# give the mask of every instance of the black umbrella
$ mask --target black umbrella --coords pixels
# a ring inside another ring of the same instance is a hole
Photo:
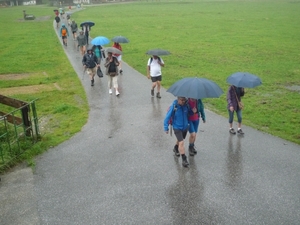
[[[147,51],[146,54],[151,55],[161,56],[164,55],[169,55],[170,53],[169,51],[161,49],[154,49]]]
[[[90,27],[94,26],[96,24],[94,22],[90,21],[84,21],[86,22],[82,22],[80,25],[81,27],[85,25],[86,24]]]
[[[126,37],[122,36],[116,36],[110,40],[114,41],[112,42],[121,43],[129,43],[129,41]]]

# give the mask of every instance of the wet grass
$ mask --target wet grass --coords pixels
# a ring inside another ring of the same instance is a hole
[[[163,86],[167,88],[179,79],[186,77],[203,77],[213,80],[221,86],[225,93],[218,99],[205,99],[204,101],[207,107],[216,112],[227,117],[226,102],[226,92],[228,88],[226,78],[233,73],[243,71],[258,75],[263,80],[263,85],[253,89],[246,89],[246,93],[243,99],[245,106],[243,113],[244,123],[257,129],[291,141],[300,144],[299,136],[300,132],[300,92],[287,89],[287,86],[300,85],[300,57],[299,53],[300,41],[300,1],[279,0],[275,1],[268,0],[258,1],[182,1],[138,2],[129,4],[111,5],[104,5],[97,7],[89,7],[84,11],[74,14],[73,18],[78,22],[90,19],[96,23],[91,32],[91,36],[104,36],[111,38],[118,35],[122,35],[130,39],[130,43],[122,45],[124,53],[123,59],[141,73],[146,74],[146,64],[148,57],[144,52],[153,48],[160,48],[169,50],[172,54],[163,58],[166,65],[163,71]],[[227,129],[228,125],[223,123],[219,129]]]
[[[30,101],[38,98],[36,104],[42,135],[42,140],[25,152],[10,165],[11,166],[20,161],[25,160],[30,164],[34,165],[33,157],[58,144],[70,138],[72,135],[81,130],[82,126],[86,123],[88,115],[88,108],[86,96],[79,79],[71,66],[53,29],[53,7],[39,6],[35,6],[25,7],[20,7],[0,8],[0,25],[5,32],[2,37],[0,56],[1,60],[0,67],[0,85],[0,93],[5,95],[1,89],[15,87],[20,87],[20,93],[8,96],[25,101]],[[34,85],[38,86],[45,83],[53,88],[46,90],[40,89],[38,93],[31,93],[29,86]],[[34,14],[37,20],[31,21],[23,21],[23,9],[26,9],[28,14]],[[1,111],[9,112],[9,107],[0,104]],[[21,74],[18,79],[14,79],[13,74]],[[56,89],[54,83],[60,87]],[[9,79],[3,79],[4,75]],[[24,74],[24,78],[22,80],[22,74]]]

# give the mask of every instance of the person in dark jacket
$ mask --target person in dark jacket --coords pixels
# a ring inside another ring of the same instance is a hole
[[[188,128],[188,116],[193,114],[197,112],[195,109],[191,109],[188,105],[187,103],[187,99],[184,97],[178,97],[172,104],[169,108],[169,109],[164,120],[164,130],[168,135],[169,131],[169,122],[171,118],[175,136],[176,136],[177,140],[173,150],[176,156],[179,157],[181,154],[182,160],[182,164],[184,167],[188,167],[189,163],[185,154],[184,140],[187,134]]]
[[[73,36],[73,40],[76,40],[77,38],[77,34],[78,26],[76,22],[74,21],[76,20],[73,20],[70,26],[71,28],[71,29]]]
[[[229,115],[229,132],[232,134],[236,134],[236,132],[233,127],[234,112],[236,112],[238,120],[238,128],[237,133],[240,134],[244,134],[244,133],[241,128],[242,124],[242,110],[239,108],[238,101],[241,101],[241,97],[244,96],[244,88],[233,86],[235,85],[231,85],[228,90],[227,95],[227,103],[228,103],[227,107]]]
[[[96,56],[93,52],[92,48],[90,48],[86,51],[88,52],[83,56],[82,62],[83,66],[86,70],[88,75],[89,75],[91,82],[91,86],[94,86],[94,78],[97,72],[97,67],[99,67],[100,66],[98,62],[98,58]]]
[[[87,46],[86,38],[83,31],[81,30],[79,33],[78,37],[77,35],[78,47],[79,48],[82,56],[84,56],[84,55],[86,51],[86,44]]]

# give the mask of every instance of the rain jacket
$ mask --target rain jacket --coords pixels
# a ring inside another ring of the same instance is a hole
[[[172,122],[173,129],[184,130],[186,130],[188,127],[188,116],[193,114],[193,113],[192,109],[187,105],[189,104],[179,105],[177,100],[174,100],[174,101],[171,106],[170,106],[168,111],[164,120],[164,131],[168,131],[169,130],[169,126],[168,122],[172,116]],[[173,112],[174,108],[175,110],[174,114],[173,113]],[[174,115],[173,118],[172,115],[172,114]]]
[[[206,121],[205,117],[204,106],[201,99],[198,99],[196,102],[197,106],[191,104],[190,101],[192,100],[188,100],[190,105],[191,109],[195,107],[197,108],[197,113],[189,116],[189,121],[195,121],[199,119],[201,116],[202,120],[202,121]]]
[[[87,68],[93,68],[98,64],[98,60],[95,54],[93,53],[92,52],[91,57],[87,52],[83,57],[82,62],[84,66],[85,64]]]
[[[239,101],[241,101],[241,97],[244,96],[244,88],[236,87],[232,85],[231,85],[228,90],[227,95],[227,103],[228,103],[227,107],[228,111],[229,109],[232,105],[235,111],[239,110],[238,105],[238,103],[237,98],[238,98]],[[237,97],[236,96],[237,94]]]
[[[83,46],[87,45],[87,43],[86,36],[83,34],[81,34],[77,36],[78,46]]]
[[[71,26],[71,28],[72,32],[76,32],[78,30],[78,26],[77,23],[76,23],[73,21],[70,26]]]

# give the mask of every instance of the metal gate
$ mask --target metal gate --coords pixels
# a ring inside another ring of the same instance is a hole
[[[12,99],[15,100],[14,104],[16,105],[21,102],[22,106],[8,113],[0,112],[0,170],[11,165],[11,163],[19,157],[23,152],[27,150],[35,143],[40,139],[40,135],[38,122],[38,118],[35,104],[36,100],[29,102],[25,102]],[[0,100],[11,100],[11,98],[5,97],[0,95]],[[6,104],[6,101],[2,101],[0,102]]]

